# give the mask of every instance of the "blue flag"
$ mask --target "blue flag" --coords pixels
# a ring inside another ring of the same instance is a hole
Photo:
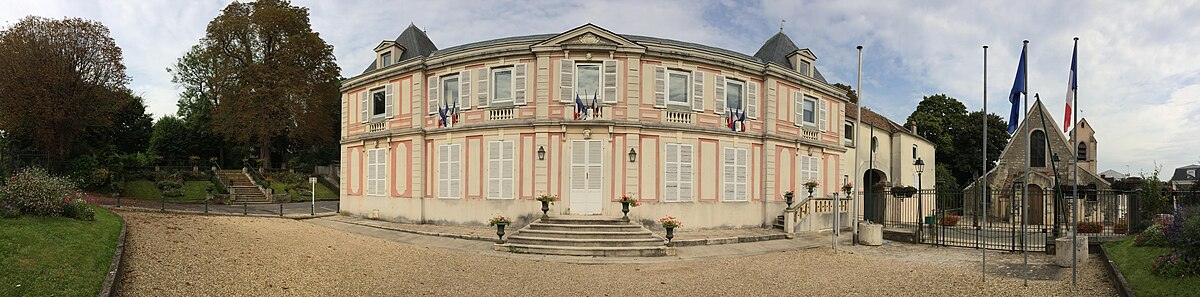
[[[1019,122],[1020,102],[1022,94],[1027,94],[1025,82],[1026,72],[1026,47],[1023,46],[1022,53],[1020,59],[1013,87],[1010,92],[1009,99],[1012,105],[1008,125],[1008,133],[1013,134],[1016,130]]]

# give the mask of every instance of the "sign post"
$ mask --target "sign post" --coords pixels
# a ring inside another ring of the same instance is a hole
[[[309,181],[312,186],[312,193],[311,191],[312,198],[312,202],[311,206],[310,215],[315,215],[315,185],[317,181],[317,177],[310,177]]]

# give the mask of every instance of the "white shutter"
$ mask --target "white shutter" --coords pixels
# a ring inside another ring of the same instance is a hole
[[[663,175],[664,185],[663,200],[668,202],[679,200],[679,183],[679,166],[678,162],[679,156],[679,144],[666,144],[664,148],[664,170]]]
[[[700,71],[693,71],[692,80],[693,78],[693,96],[691,104],[694,111],[702,112],[704,109],[704,73]]]
[[[501,185],[501,196],[508,198],[515,198],[515,170],[514,157],[515,155],[514,142],[510,141],[506,141],[502,143],[502,153],[501,157],[503,161],[500,168],[503,181]]]
[[[476,99],[479,107],[484,108],[489,106],[488,101],[490,70],[488,67],[475,70],[476,88]]]
[[[795,113],[794,111],[795,117],[794,124],[797,126],[803,126],[803,94],[797,91],[793,93],[794,103],[795,109]]]
[[[756,82],[749,82],[746,89],[747,95],[745,96],[746,100],[744,104],[747,110],[747,117],[751,119],[757,119],[757,114],[758,92],[757,92],[759,84]]]
[[[462,172],[461,161],[461,146],[456,144],[450,146],[450,173],[449,175],[450,179],[449,186],[452,197],[458,198],[462,198],[462,185],[461,176]]]
[[[393,111],[394,107],[395,99],[395,84],[390,83],[385,86],[385,114],[388,119],[393,118],[395,112]]]
[[[359,92],[358,95],[361,101],[360,108],[361,113],[360,120],[362,123],[366,123],[369,118],[369,111],[368,96],[366,95],[366,91],[362,92]]]
[[[820,131],[827,131],[828,127],[827,117],[828,111],[828,102],[824,100],[818,100],[820,104],[819,119],[818,124],[819,122]]]
[[[564,59],[560,61],[560,101],[567,103],[573,102],[574,71],[575,65],[573,60]]]
[[[714,112],[717,114],[723,114],[726,107],[725,76],[721,75],[714,75],[714,97],[715,101],[714,108]]]
[[[458,102],[461,109],[465,110],[469,110],[471,107],[472,92],[471,91],[472,87],[472,83],[471,76],[472,74],[470,70],[467,70],[460,72],[459,79],[460,86]]]
[[[514,86],[513,90],[514,96],[514,105],[526,105],[526,86],[527,88],[526,78],[527,64],[523,63],[514,64],[513,76]]]
[[[810,163],[809,167],[810,171],[810,179],[814,180],[821,181],[820,169],[821,165],[820,162],[822,157],[809,157],[809,161]],[[817,193],[824,193],[819,190],[823,187],[819,186],[813,190]]]
[[[735,176],[737,180],[735,181],[737,188],[736,195],[740,201],[748,201],[748,150],[744,149],[737,149],[736,166]]]
[[[602,141],[587,141],[588,151],[588,172],[589,172],[587,189],[592,190],[601,190],[602,188],[603,177],[602,164],[603,162]]]
[[[693,170],[692,161],[692,145],[680,145],[679,160],[679,176],[680,180],[679,184],[680,200],[683,201],[692,201]]]
[[[737,190],[736,181],[736,149],[730,148],[725,148],[723,159],[723,178],[722,182],[723,186],[723,201],[731,201],[736,200],[736,188]]]
[[[438,77],[432,76],[428,78],[427,86],[428,88],[428,108],[427,113],[432,115],[437,113],[437,104],[439,100],[439,84]]]
[[[449,145],[443,145],[445,144],[439,146],[438,155],[438,193],[437,197],[449,197],[449,179],[450,175],[449,150]]]
[[[489,141],[488,160],[487,198],[500,198],[500,186],[501,178],[500,180],[501,162],[501,141]]]
[[[614,60],[607,60],[603,62],[603,79],[604,83],[603,88],[603,102],[608,103],[616,103],[618,100],[618,73],[617,75],[618,67],[618,61]]]
[[[655,97],[654,106],[660,108],[666,108],[666,92],[665,71],[665,67],[658,66],[660,67],[655,67],[654,80],[655,82],[654,87]]]

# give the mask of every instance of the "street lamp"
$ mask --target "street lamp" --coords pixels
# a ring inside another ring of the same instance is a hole
[[[536,151],[538,159],[539,160],[544,160],[545,158],[546,150],[545,152],[544,146],[539,146],[538,150]]]
[[[628,158],[630,163],[632,163],[636,162],[637,153],[636,152],[633,148],[631,148],[628,154]]]
[[[918,241],[923,243],[923,227],[924,221],[923,202],[923,198],[920,192],[922,187],[921,182],[922,178],[923,168],[925,164],[922,159],[918,157],[913,164],[915,167],[915,171],[917,174],[917,186],[918,208],[918,214],[917,218],[918,222],[918,228],[917,232],[918,236]]]

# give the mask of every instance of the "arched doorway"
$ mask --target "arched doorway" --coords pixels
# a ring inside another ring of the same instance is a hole
[[[886,204],[885,195],[874,187],[875,184],[887,181],[886,174],[877,169],[869,169],[864,174],[863,179],[862,190],[864,194],[863,216],[865,220],[877,223],[884,223]]]
[[[1042,188],[1035,184],[1029,184],[1028,187],[1028,217],[1029,225],[1043,225],[1045,222],[1045,203],[1044,194]]]

